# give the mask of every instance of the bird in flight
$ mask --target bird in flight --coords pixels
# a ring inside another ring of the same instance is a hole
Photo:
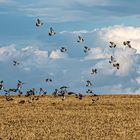
[[[64,47],[61,47],[60,50],[62,52],[66,52],[68,50]]]
[[[113,63],[113,67],[116,67],[118,70],[120,68],[120,64],[119,63],[115,63],[114,65]]]
[[[17,86],[17,90],[20,90],[21,89],[23,84],[24,84],[22,81],[18,80]]]
[[[82,43],[84,42],[84,39],[80,36],[78,36],[78,38],[77,42]]]
[[[131,41],[124,41],[123,44],[124,45],[130,48],[132,48],[130,42]]]
[[[88,93],[92,93],[94,92],[90,89],[89,89],[85,92]]]
[[[13,61],[13,65],[16,66],[20,64],[18,61],[14,60]]]
[[[0,90],[4,89],[4,85],[3,82],[4,84],[3,80],[1,81],[0,82]]]
[[[86,46],[84,46],[84,52],[86,53],[90,51],[92,49]]]
[[[111,41],[109,42],[110,44],[109,48],[110,47],[111,48],[115,48],[116,46],[117,45],[113,42]]]
[[[87,80],[86,82],[87,84],[86,85],[87,87],[92,86],[92,84],[90,80]]]
[[[36,24],[37,27],[39,27],[43,25],[44,23],[39,19],[37,19]]]
[[[52,27],[49,29],[49,36],[52,36],[56,34],[56,33]]]
[[[44,81],[48,82],[52,82],[52,79],[50,78],[48,78]]]
[[[113,63],[116,62],[115,58],[112,56],[110,57],[111,61],[110,59],[109,63]]]
[[[97,74],[97,69],[92,69],[91,75],[92,74]]]

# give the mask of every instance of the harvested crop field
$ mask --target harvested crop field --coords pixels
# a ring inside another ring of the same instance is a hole
[[[50,95],[46,95],[45,97],[40,97],[39,100],[35,100],[31,103],[27,103],[28,97],[21,97],[13,96],[14,101],[6,101],[5,97],[0,95],[0,140],[140,140],[140,95],[101,95],[93,97],[85,96],[81,101],[73,96],[67,96],[64,101],[59,97],[54,97]],[[95,99],[100,98],[96,102],[92,104],[92,99]],[[25,103],[19,104],[20,100],[25,100]]]

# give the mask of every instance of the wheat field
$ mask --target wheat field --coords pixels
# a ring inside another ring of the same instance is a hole
[[[140,95],[100,95],[96,97],[85,96],[81,101],[73,96],[67,96],[64,101],[59,97],[54,97],[50,95],[46,95],[45,97],[40,97],[38,101],[34,101],[31,103],[26,102],[23,104],[19,104],[19,101],[25,99],[27,102],[28,98],[26,97],[20,97],[14,96],[12,101],[6,101],[4,96],[0,96],[0,140],[140,140]],[[92,99],[97,99],[96,98],[100,99],[92,105]]]

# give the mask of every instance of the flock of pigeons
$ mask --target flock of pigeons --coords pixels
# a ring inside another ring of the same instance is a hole
[[[14,89],[10,89],[6,90],[4,87],[4,81],[0,81],[0,90],[4,90],[6,99],[8,101],[14,100],[13,99],[10,95],[11,92],[13,92],[17,93],[17,91],[19,96],[23,95],[21,90],[24,83],[22,81],[18,80],[17,85],[18,86]],[[63,101],[64,99],[65,101],[65,95],[75,95],[75,97],[80,99],[80,100],[84,97],[83,95],[79,93],[79,94],[73,92],[69,92],[67,91],[68,87],[67,86],[63,86],[58,89],[55,89],[55,91],[53,93],[54,96],[61,96]],[[35,98],[36,92],[35,88],[34,88],[27,91],[25,96],[30,98],[29,102],[31,103],[34,100],[38,100],[39,98],[40,97]],[[93,83],[89,80],[87,80],[85,86],[89,88],[86,91],[86,93],[91,94],[93,95],[91,96],[96,96],[96,94],[94,94],[92,89]],[[110,59],[109,63],[113,65],[113,67],[117,68],[118,69],[120,68],[120,64],[117,62],[115,57],[111,56]],[[53,36],[57,34],[56,33],[55,30],[51,27],[49,30],[48,34],[49,36]],[[44,25],[44,23],[39,19],[37,19],[36,23],[36,27],[39,27]],[[47,91],[46,91],[42,88],[40,88],[39,91],[39,95],[43,96],[46,95]],[[79,35],[78,38],[77,42],[79,43],[83,43],[85,41],[83,37]],[[124,41],[123,44],[124,45],[130,48],[132,48],[130,42],[131,41]],[[92,68],[91,71],[91,75],[95,75],[97,74],[97,70],[96,68]],[[108,42],[110,43],[109,47],[112,48],[116,48],[117,45],[113,42]],[[84,45],[84,52],[86,53],[90,51],[92,49]],[[16,61],[18,60],[13,60],[13,66],[17,66],[20,65],[20,62]],[[67,51],[67,48],[61,46],[60,51],[63,53]],[[52,82],[54,81],[50,78],[45,79],[45,80],[48,84],[48,82]],[[94,99],[92,99],[92,103],[95,103],[96,100]],[[26,103],[23,101],[19,102],[22,103]],[[98,101],[98,98],[97,99]]]
[[[111,56],[110,59],[109,63],[114,65],[112,66],[116,68],[119,69],[120,68],[120,64],[116,61],[115,57]],[[125,41],[124,40],[123,45],[128,47],[131,48],[132,48],[130,42],[131,41]],[[110,44],[110,46],[108,47],[112,48],[116,48],[117,45],[113,42],[109,42]]]

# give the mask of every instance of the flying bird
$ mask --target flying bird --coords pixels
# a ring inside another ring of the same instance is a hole
[[[2,81],[4,80],[0,81],[0,90],[4,89],[4,83],[3,85],[4,81]]]
[[[84,42],[84,39],[80,36],[78,36],[78,38],[77,42],[82,43]]]
[[[42,88],[39,89],[39,94],[43,95],[42,96],[47,94],[47,91],[46,91]]]
[[[84,46],[84,52],[86,53],[90,51],[92,49],[86,46]]]
[[[92,93],[94,92],[90,89],[89,89],[85,92],[88,93]]]
[[[20,64],[18,61],[14,60],[13,61],[13,65],[16,66]]]
[[[52,27],[49,29],[49,36],[52,36],[56,34],[56,33]]]
[[[92,74],[97,74],[97,69],[92,69],[91,75]]]
[[[21,91],[19,90],[23,87],[22,86],[24,83],[19,80],[18,81],[17,86],[17,90],[18,90]]]
[[[44,23],[39,19],[37,19],[36,24],[37,27],[39,27],[43,25]]]
[[[130,47],[128,48],[132,48],[130,42],[131,41],[124,41],[123,43],[124,45]]]
[[[66,52],[68,50],[64,47],[61,47],[60,50],[62,52]]]
[[[52,79],[50,78],[48,78],[44,81],[48,82],[52,82]]]
[[[113,63],[113,67],[116,67],[118,70],[120,68],[120,64],[119,63],[115,63],[114,65]]]
[[[113,63],[116,62],[115,58],[112,56],[110,57],[111,61],[110,59],[109,63]]]
[[[110,43],[109,41],[110,45],[109,47],[111,48],[115,48],[116,46],[116,44],[115,43],[111,41]]]
[[[92,85],[91,81],[87,80],[86,82],[87,84],[86,85],[87,87],[92,86]]]

